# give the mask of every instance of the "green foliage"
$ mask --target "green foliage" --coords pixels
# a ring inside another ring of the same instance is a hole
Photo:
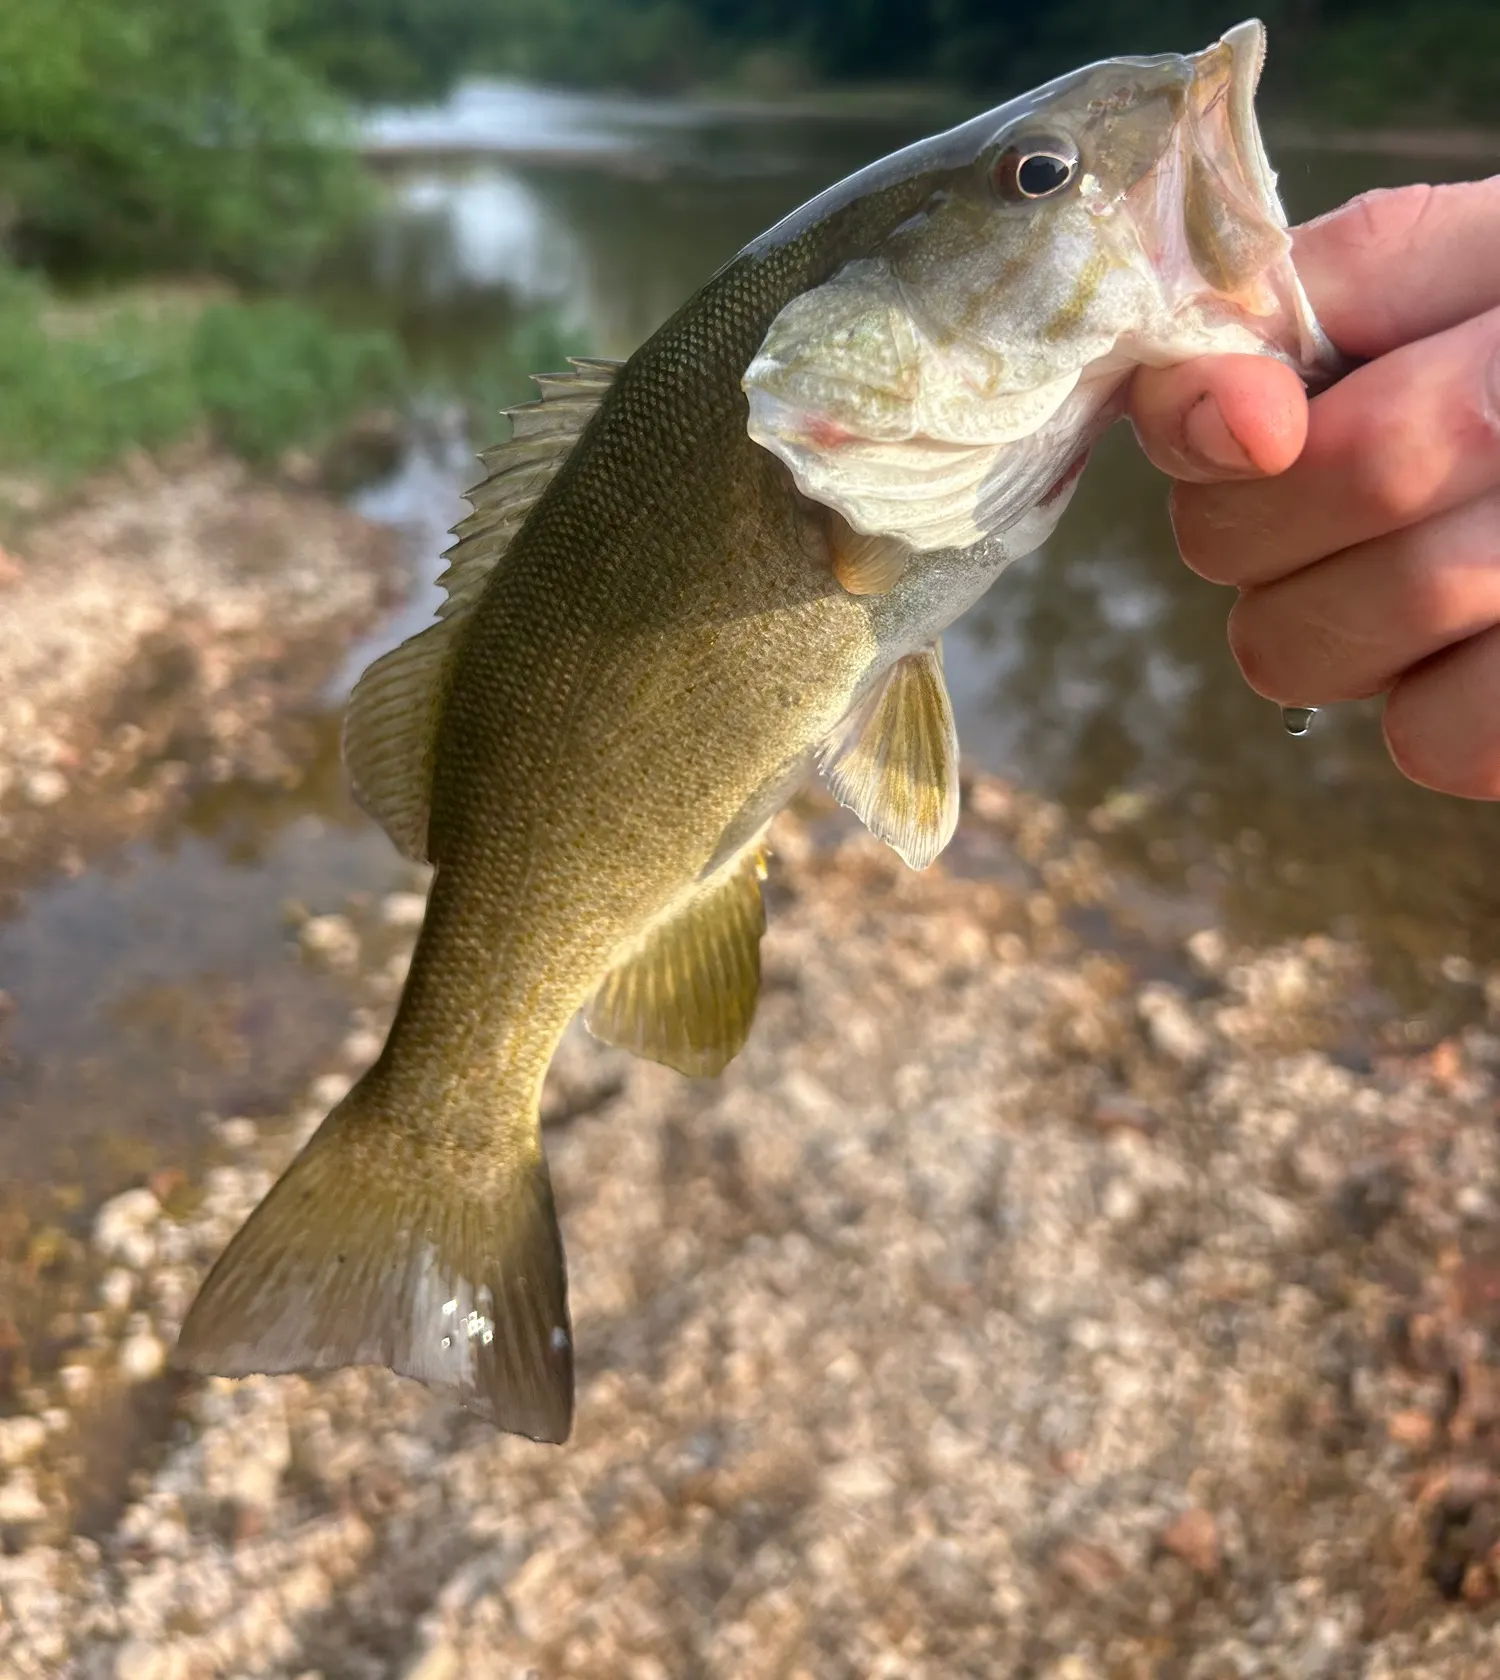
[[[198,416],[194,394],[186,373],[183,322],[179,313],[126,307],[104,322],[89,322],[77,330],[60,329],[48,321],[49,302],[40,287],[0,268],[0,467],[40,472],[63,481],[93,469],[133,447],[158,448],[189,430]]]
[[[291,442],[319,443],[366,408],[398,398],[404,383],[403,361],[397,343],[383,331],[332,331],[321,315],[295,302],[275,301],[212,305],[199,319],[190,344],[190,374],[201,406],[221,442],[254,463],[271,460]]]
[[[364,174],[343,141],[341,109],[310,74],[268,44],[263,0],[2,0],[0,21],[0,237],[25,258],[62,272],[208,270],[255,281],[281,280],[306,268],[332,235],[367,203]]]
[[[292,445],[319,446],[365,407],[397,396],[405,383],[400,351],[388,334],[336,330],[315,312],[289,303],[202,302],[189,297],[138,298],[104,306],[58,306],[37,283],[0,267],[0,470],[20,470],[64,483],[135,448],[158,449],[194,431],[209,433],[250,460],[264,463]]]
[[[501,432],[500,414],[505,408],[537,399],[538,392],[532,374],[566,371],[569,357],[591,354],[585,334],[562,319],[555,310],[545,309],[521,319],[514,327],[479,347],[462,370],[446,375],[444,382],[465,406],[470,435],[482,445],[495,440]]]

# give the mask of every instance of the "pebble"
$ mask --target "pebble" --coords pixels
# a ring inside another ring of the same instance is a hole
[[[4,1482],[0,1482],[0,1524],[31,1524],[44,1519],[48,1513],[39,1496],[34,1477],[29,1470],[19,1468],[13,1470]]]
[[[41,1418],[24,1414],[0,1420],[0,1464],[15,1465],[38,1451],[47,1438],[48,1430]]]
[[[1218,1571],[1220,1559],[1220,1547],[1217,1524],[1211,1512],[1198,1508],[1192,1508],[1180,1514],[1161,1533],[1161,1544],[1200,1575],[1210,1576]]]
[[[372,1063],[381,1051],[383,1040],[380,1035],[368,1029],[357,1029],[347,1036],[340,1047],[340,1058],[362,1069]]]
[[[358,934],[347,917],[335,914],[310,917],[301,927],[299,939],[304,952],[325,962],[329,967],[343,971],[352,971],[358,966],[361,946]]]
[[[1194,1066],[1206,1061],[1211,1047],[1208,1033],[1192,1015],[1185,1000],[1177,989],[1164,983],[1156,983],[1142,988],[1137,1001],[1138,1012],[1146,1025],[1149,1037],[1157,1050],[1169,1059],[1185,1066]]]
[[[229,1148],[239,1150],[251,1148],[258,1141],[259,1129],[255,1121],[244,1117],[233,1117],[222,1121],[217,1128],[220,1139]]]
[[[312,1102],[325,1111],[332,1110],[348,1093],[355,1082],[345,1073],[330,1073],[317,1077],[309,1086],[309,1095]]]
[[[57,804],[68,794],[69,786],[64,773],[52,768],[34,770],[23,779],[22,794],[31,805],[44,808]]]
[[[414,931],[420,927],[424,918],[427,899],[425,895],[411,892],[395,892],[386,896],[381,903],[381,918],[385,925],[392,928]]]
[[[106,1307],[117,1312],[125,1311],[133,1297],[136,1285],[136,1274],[125,1267],[114,1267],[102,1278],[99,1289],[99,1295]]]
[[[71,1363],[61,1367],[58,1372],[59,1380],[66,1395],[71,1399],[78,1400],[93,1386],[95,1374],[91,1366],[81,1363]]]
[[[1140,1191],[1125,1178],[1114,1178],[1106,1187],[1101,1200],[1101,1211],[1108,1222],[1115,1225],[1133,1224],[1140,1216],[1144,1204]]]
[[[122,1342],[119,1353],[119,1365],[122,1373],[129,1382],[143,1382],[151,1380],[160,1375],[166,1366],[167,1350],[163,1341],[150,1330],[142,1328],[130,1335]]]
[[[144,1188],[136,1188],[117,1195],[102,1206],[95,1219],[93,1236],[94,1246],[103,1255],[140,1270],[150,1265],[156,1253],[156,1245],[149,1228],[160,1218],[160,1205],[150,1191]]]

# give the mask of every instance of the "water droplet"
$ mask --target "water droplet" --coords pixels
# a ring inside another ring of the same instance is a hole
[[[1280,709],[1285,732],[1294,737],[1303,737],[1308,733],[1318,708],[1289,706],[1285,706]]]

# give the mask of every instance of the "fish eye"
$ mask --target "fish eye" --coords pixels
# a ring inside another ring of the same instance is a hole
[[[1048,137],[1010,144],[999,154],[992,171],[994,184],[1001,197],[1011,202],[1028,202],[1051,197],[1065,189],[1075,178],[1078,167],[1078,149],[1069,141]]]

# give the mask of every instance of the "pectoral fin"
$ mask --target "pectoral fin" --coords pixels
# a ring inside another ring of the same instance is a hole
[[[904,574],[911,552],[910,548],[898,538],[879,534],[869,535],[857,532],[839,515],[831,509],[826,514],[830,555],[835,576],[844,589],[854,595],[882,595],[894,588]]]
[[[690,899],[666,919],[654,925],[608,974],[583,1013],[586,1026],[597,1038],[690,1075],[716,1075],[743,1046],[755,1013],[760,980],[759,943],[766,923],[759,884],[764,877],[764,853],[757,842],[707,879]]]
[[[831,792],[914,869],[927,868],[946,847],[954,832],[959,811],[958,744],[952,708],[945,687],[937,645],[898,660],[877,689],[855,708],[824,744],[818,761]]]

